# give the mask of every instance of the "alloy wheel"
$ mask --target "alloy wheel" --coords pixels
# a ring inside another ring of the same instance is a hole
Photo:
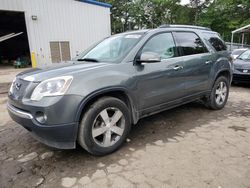
[[[99,113],[95,119],[95,120],[92,127],[92,136],[96,144],[97,144],[102,147],[108,147],[112,146],[118,141],[119,141],[124,132],[125,126],[125,118],[123,114],[118,108],[111,107],[107,108],[106,108]]]
[[[215,100],[218,105],[222,105],[225,101],[227,96],[227,90],[228,90],[227,86],[225,82],[221,81],[218,85],[215,92]]]

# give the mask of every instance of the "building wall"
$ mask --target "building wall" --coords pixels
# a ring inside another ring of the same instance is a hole
[[[37,61],[39,67],[45,66],[51,63],[50,41],[70,41],[70,49],[71,57],[75,57],[77,53],[79,53],[86,49],[91,45],[111,34],[110,15],[110,9],[108,8],[72,0],[0,0],[0,10],[21,11],[25,12],[25,16],[30,48],[31,52],[35,52]],[[37,16],[37,20],[32,20],[32,15]]]

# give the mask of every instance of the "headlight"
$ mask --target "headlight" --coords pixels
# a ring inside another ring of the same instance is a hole
[[[63,77],[58,77],[46,80],[40,83],[34,90],[31,96],[31,100],[38,101],[42,99],[43,97],[48,96],[57,96],[64,95],[68,89],[73,79],[73,77],[71,76],[61,76]]]

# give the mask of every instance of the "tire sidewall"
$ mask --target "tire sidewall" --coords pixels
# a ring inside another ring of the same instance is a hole
[[[86,113],[83,118],[81,122],[79,131],[78,135],[78,139],[81,146],[91,153],[97,155],[103,155],[111,153],[118,149],[122,144],[124,142],[130,131],[131,126],[131,122],[129,112],[127,107],[123,102],[118,99],[109,97],[105,98],[102,98],[95,102]],[[92,129],[93,123],[95,120],[98,114],[103,110],[110,107],[114,107],[117,108],[123,113],[125,120],[125,125],[124,132],[120,139],[113,145],[109,147],[102,147],[96,143],[95,142],[93,137],[92,136]]]

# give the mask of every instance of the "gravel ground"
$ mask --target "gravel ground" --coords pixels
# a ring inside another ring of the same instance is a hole
[[[25,129],[10,120],[5,108],[6,96],[0,94],[0,187],[73,187],[112,187],[116,188],[121,187],[165,187],[182,188],[193,187],[202,188],[206,187],[225,188],[250,188],[250,88],[233,86],[231,90],[227,106],[222,111],[211,111],[198,103],[193,103],[158,114],[141,120],[132,130],[128,140],[120,150],[110,155],[102,157],[92,156],[80,148],[73,150],[58,150],[47,147],[33,139]]]
[[[0,65],[0,78],[1,76],[0,83],[0,95],[5,94],[7,93],[10,86],[13,80],[13,79],[18,73],[29,70],[31,68],[21,68],[15,69],[14,67],[10,66],[6,66]]]
[[[13,79],[18,73],[29,70],[31,68],[19,68],[17,69],[12,66],[0,66],[0,75],[1,77],[0,84],[3,83],[10,83],[14,80]]]

